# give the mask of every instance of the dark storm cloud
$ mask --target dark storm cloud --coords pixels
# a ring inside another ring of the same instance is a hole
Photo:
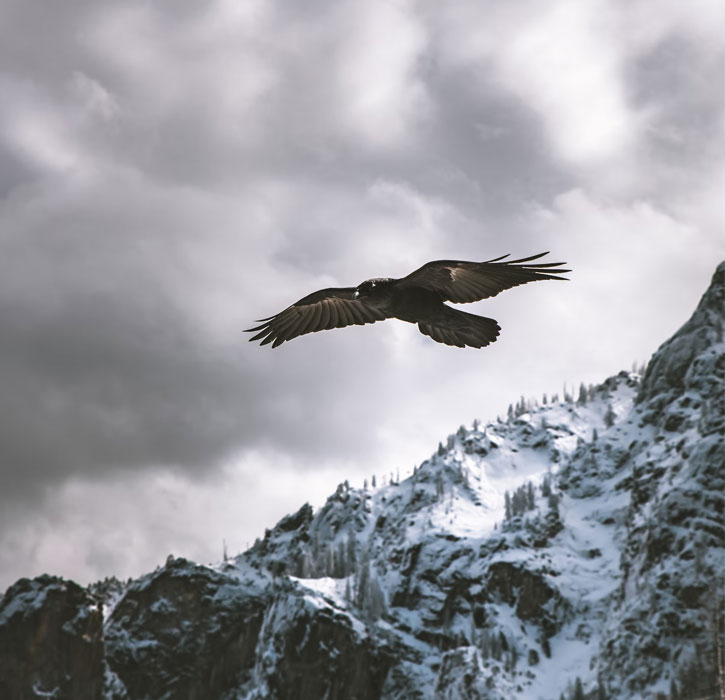
[[[210,233],[202,243],[197,240],[199,219],[212,213],[208,205],[188,205],[173,213],[137,189],[139,184],[119,178],[115,182],[121,199],[129,198],[133,206],[101,199],[113,193],[93,187],[44,196],[41,191],[9,206],[0,251],[4,265],[0,283],[0,315],[3,319],[0,364],[3,391],[0,397],[0,439],[7,485],[2,496],[13,499],[16,491],[58,482],[77,472],[100,477],[115,470],[171,465],[202,472],[239,447],[271,443],[304,453],[320,443],[315,426],[326,426],[325,450],[336,452],[351,435],[344,427],[355,420],[356,408],[326,414],[340,400],[338,385],[354,389],[355,381],[344,381],[350,368],[332,358],[322,381],[312,372],[313,356],[298,356],[293,368],[276,369],[271,357],[253,353],[240,328],[265,310],[263,294],[252,302],[256,265],[250,241]],[[240,308],[230,313],[239,324],[222,338],[209,325],[211,309],[204,297],[219,292]],[[228,255],[226,273],[204,259],[208,249],[218,248],[217,262]],[[376,378],[359,365],[354,373],[374,387]],[[244,287],[224,288],[233,275],[251,281]],[[273,292],[269,296],[274,304],[282,303]]]
[[[650,3],[554,2],[546,10],[527,0],[508,3],[317,2],[313,4],[217,1],[207,5],[71,1],[41,7],[15,0],[0,7],[0,515],[5,521],[1,570],[30,549],[39,563],[58,547],[51,531],[84,532],[72,514],[90,500],[117,493],[117,521],[134,520],[135,489],[150,489],[138,510],[169,496],[166,518],[201,498],[194,522],[202,522],[218,496],[200,486],[224,481],[228,464],[241,460],[241,510],[263,517],[263,503],[278,503],[273,474],[286,473],[290,493],[335,463],[366,475],[401,455],[408,461],[462,421],[492,415],[520,393],[557,390],[562,378],[598,380],[649,351],[680,321],[656,311],[689,306],[684,296],[715,257],[711,223],[721,218],[716,183],[723,161],[709,146],[723,109],[711,87],[719,78],[718,12],[704,0],[690,13],[670,3],[653,18]],[[531,254],[549,248],[577,271],[570,288],[517,289],[476,311],[499,318],[504,334],[483,356],[428,345],[413,328],[390,323],[300,339],[271,353],[247,343],[240,330],[320,287],[356,284],[369,276],[403,276],[429,259]],[[173,537],[145,514],[138,525],[148,556],[190,535],[180,520]],[[88,544],[86,572],[111,565],[102,545]],[[633,349],[602,329],[625,326]],[[165,467],[176,471],[172,487],[159,476]],[[120,563],[135,557],[118,542]],[[112,521],[103,537],[117,545]],[[662,275],[680,283],[662,288]]]
[[[10,483],[21,486],[59,480],[76,471],[102,473],[109,467],[132,467],[150,463],[193,463],[226,450],[234,426],[220,414],[234,389],[222,375],[228,372],[228,360],[194,325],[177,292],[182,272],[176,251],[184,242],[183,232],[165,241],[150,229],[153,212],[147,218],[97,200],[105,194],[89,187],[50,204],[41,197],[30,197],[28,205],[44,212],[19,222],[2,240],[3,275],[0,284],[0,309],[3,320],[0,369],[5,389],[0,400],[5,468],[15,477]],[[96,199],[94,212],[82,204],[86,197]]]

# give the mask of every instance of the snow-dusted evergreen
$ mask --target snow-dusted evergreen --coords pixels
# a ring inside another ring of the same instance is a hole
[[[537,402],[521,399],[511,405],[504,419],[461,427],[405,478],[376,475],[360,489],[343,482],[317,513],[307,504],[278,523],[247,551],[212,568],[173,558],[162,568],[124,586],[112,581],[87,591],[89,601],[105,601],[103,698],[208,698],[231,700],[273,698],[498,699],[552,700],[670,698],[721,698],[723,690],[723,466],[725,455],[723,307],[725,303],[725,267],[722,263],[693,317],[654,354],[644,373],[623,371],[601,383]],[[25,599],[27,586],[14,596],[12,587],[0,605],[0,639]]]

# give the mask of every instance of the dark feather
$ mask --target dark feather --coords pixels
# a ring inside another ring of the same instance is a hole
[[[509,256],[504,256],[480,263],[474,262],[445,260],[429,262],[400,280],[400,286],[420,287],[438,293],[442,300],[458,303],[468,303],[491,297],[507,289],[532,281],[548,279],[566,280],[559,275],[571,271],[559,267],[566,263],[538,263],[533,265],[527,264],[542,257],[548,253],[541,254],[506,262],[499,262]]]
[[[479,348],[484,347],[495,341],[501,329],[495,320],[461,311],[442,304],[436,314],[432,315],[423,322],[419,323],[419,330],[424,334],[439,342],[458,347],[472,347]]]

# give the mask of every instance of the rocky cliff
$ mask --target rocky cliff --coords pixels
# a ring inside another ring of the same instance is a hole
[[[85,590],[73,582],[45,575],[32,580],[22,579],[9,588],[0,602],[0,699],[19,700],[42,697],[72,698],[76,700],[90,700],[101,697],[104,690],[102,614],[99,603]]]
[[[282,520],[247,552],[211,568],[178,559],[126,585],[110,580],[84,589],[51,576],[17,582],[0,601],[0,698],[217,699],[222,700],[285,699],[564,699],[720,698],[723,690],[723,465],[725,461],[723,308],[725,303],[725,268],[722,264],[692,318],[655,353],[643,374],[625,371],[597,386],[580,387],[578,395],[519,402],[504,420],[461,427],[406,479],[393,476],[357,489],[343,483],[316,513],[308,504]]]

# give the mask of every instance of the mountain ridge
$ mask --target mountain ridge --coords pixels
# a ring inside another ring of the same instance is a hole
[[[407,478],[358,489],[343,483],[317,512],[308,504],[282,519],[246,552],[212,567],[170,557],[164,566],[125,585],[111,579],[85,588],[50,576],[15,582],[0,601],[0,698],[27,698],[54,692],[56,697],[124,699],[205,697],[232,700],[263,698],[443,698],[554,700],[722,697],[723,620],[718,572],[723,572],[723,479],[725,410],[723,406],[725,263],[721,263],[691,318],[654,353],[643,374],[623,371],[594,387],[580,387],[579,397],[518,406],[505,419],[460,428]],[[68,672],[80,665],[89,670],[72,685]]]

